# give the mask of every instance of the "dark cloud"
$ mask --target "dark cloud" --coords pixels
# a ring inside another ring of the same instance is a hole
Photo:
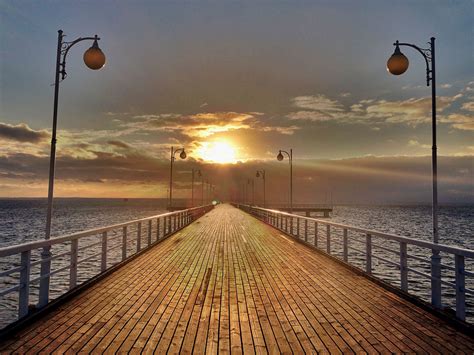
[[[23,123],[17,125],[13,125],[5,123],[0,122],[0,138],[22,142],[38,143],[39,142],[45,140],[49,137],[49,133],[45,130],[40,130],[36,131],[32,129],[27,125]]]
[[[113,140],[106,142],[110,145],[112,145],[120,148],[124,148],[126,149],[130,148],[130,145],[122,141],[118,140]]]

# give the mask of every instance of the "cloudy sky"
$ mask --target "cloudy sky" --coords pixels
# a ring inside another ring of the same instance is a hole
[[[414,49],[402,48],[411,63],[405,75],[396,78],[386,72],[385,65],[396,39],[426,47],[431,36],[436,37],[437,55],[440,198],[441,202],[474,202],[474,35],[472,1],[133,1],[1,1],[0,13],[0,197],[46,196],[57,29],[63,29],[67,40],[98,34],[108,62],[100,72],[86,69],[81,56],[90,44],[82,42],[69,51],[67,66],[68,78],[60,84],[57,180],[57,196],[166,197],[170,146],[186,147],[188,159],[176,162],[176,197],[189,197],[190,169],[200,168],[222,197],[238,196],[248,178],[258,169],[266,169],[269,200],[287,200],[288,165],[275,159],[279,149],[294,149],[295,197],[300,202],[403,203],[430,202],[431,105],[430,88],[426,86],[424,60]],[[261,180],[255,179],[257,192],[261,191]]]

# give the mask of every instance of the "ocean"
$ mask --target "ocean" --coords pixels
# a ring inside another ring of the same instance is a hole
[[[52,232],[53,237],[164,213],[167,202],[165,199],[65,199],[55,199]],[[334,206],[331,221],[373,230],[430,241],[431,237],[431,206],[344,206]],[[43,239],[46,214],[46,199],[0,199],[0,247],[13,245]],[[439,208],[439,235],[440,243],[474,250],[474,205],[446,205]],[[0,328],[17,318],[17,293],[0,297]],[[374,257],[374,275],[397,286],[399,285],[399,270]],[[413,273],[409,273],[409,291],[425,300],[430,300],[429,279],[424,279]],[[409,248],[409,253],[427,261],[411,260],[409,266],[429,274],[429,252],[415,248]],[[68,290],[67,273],[54,275],[51,282],[53,299]],[[99,273],[97,261],[84,264],[78,281],[83,281]],[[443,304],[448,307],[454,307],[454,290],[443,285]],[[334,231],[332,247],[336,255],[342,256],[341,232]],[[350,261],[359,267],[364,268],[363,255],[355,250],[350,253]],[[350,246],[364,251],[364,236],[351,236]],[[0,290],[13,286],[19,281],[13,277],[2,277],[0,281]],[[474,300],[472,295],[467,295],[468,321],[474,321]],[[374,254],[397,262],[398,256],[385,251],[374,248]],[[11,268],[17,260],[0,260],[0,271]],[[325,250],[325,230],[319,229],[318,238],[321,248]],[[454,281],[452,270],[445,269],[442,276],[449,281]],[[472,277],[466,277],[466,286],[474,290],[474,281]],[[466,269],[474,273],[474,262],[466,261]],[[314,240],[314,231],[310,223],[309,229],[310,243]],[[32,286],[32,303],[37,295],[37,288]],[[448,265],[454,265],[451,259],[447,258],[442,261]],[[382,244],[379,240],[374,239],[374,243]],[[384,243],[384,247],[389,247],[391,243]],[[391,246],[396,250],[398,243]],[[37,275],[38,270],[32,272]]]

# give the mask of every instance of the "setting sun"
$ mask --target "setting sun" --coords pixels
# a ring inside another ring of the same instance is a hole
[[[214,142],[203,142],[201,146],[197,149],[197,155],[204,160],[207,161],[224,164],[237,162],[236,153],[236,148],[229,143],[225,141],[216,141]]]

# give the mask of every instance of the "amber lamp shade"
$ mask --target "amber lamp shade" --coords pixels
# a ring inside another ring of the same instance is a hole
[[[184,150],[180,153],[180,158],[183,159],[185,159],[187,156]]]
[[[98,45],[97,40],[94,40],[94,42],[92,46],[84,53],[83,60],[87,67],[93,70],[98,70],[102,68],[105,64],[106,60],[106,58],[104,54]]]
[[[281,150],[277,156],[277,159],[278,161],[282,161],[284,157],[283,156],[281,152]]]
[[[404,73],[408,68],[409,64],[409,60],[407,58],[400,50],[398,45],[397,44],[394,52],[387,62],[387,69],[391,74],[396,75],[400,75]]]

